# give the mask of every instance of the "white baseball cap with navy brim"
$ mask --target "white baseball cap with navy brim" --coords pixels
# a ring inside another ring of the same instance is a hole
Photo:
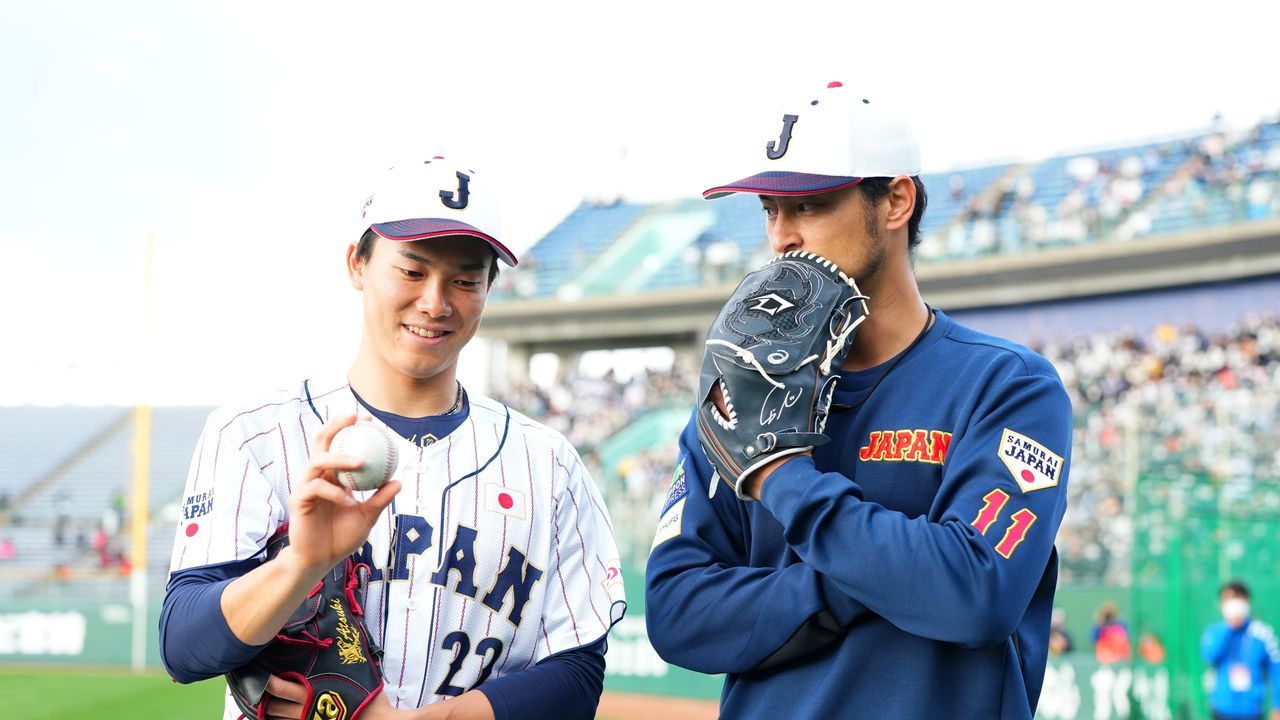
[[[921,172],[919,151],[914,133],[908,123],[891,109],[853,92],[837,81],[789,102],[773,117],[768,139],[751,149],[752,163],[746,167],[761,167],[762,171],[731,183],[710,188],[703,193],[704,198],[713,199],[740,192],[770,195],[796,195],[822,193],[855,185],[868,177],[918,176]]]
[[[486,241],[505,264],[515,267],[518,261],[513,252],[497,238],[501,236],[500,208],[496,190],[473,166],[445,154],[398,163],[382,174],[372,195],[364,202],[361,224],[384,238],[394,241],[412,241],[438,237],[459,236],[475,237]]]

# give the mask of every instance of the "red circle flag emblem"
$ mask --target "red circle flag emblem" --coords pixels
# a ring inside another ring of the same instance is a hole
[[[1054,453],[1045,446],[1029,437],[1005,427],[1002,434],[997,454],[1024,493],[1055,487],[1059,485],[1059,476],[1064,469],[1064,462],[1062,457]]]
[[[486,483],[484,490],[484,497],[483,506],[486,511],[497,513],[507,517],[522,519],[527,517],[528,507],[527,509],[528,498],[519,490],[495,483]]]

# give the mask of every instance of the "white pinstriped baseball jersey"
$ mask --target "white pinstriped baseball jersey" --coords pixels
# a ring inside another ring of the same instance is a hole
[[[424,448],[401,438],[400,463],[394,476],[404,487],[378,520],[359,555],[374,569],[365,604],[370,633],[384,648],[385,692],[394,707],[417,707],[460,694],[488,679],[528,667],[549,655],[597,642],[622,615],[625,603],[614,536],[606,508],[575,449],[560,434],[491,399],[469,393],[470,417],[449,435]],[[274,530],[288,520],[288,497],[305,472],[317,430],[329,419],[362,411],[345,380],[325,384],[309,380],[292,393],[280,393],[256,403],[218,409],[207,421],[190,468],[170,571],[246,559],[258,553]],[[228,694],[224,718],[232,720],[241,714]]]

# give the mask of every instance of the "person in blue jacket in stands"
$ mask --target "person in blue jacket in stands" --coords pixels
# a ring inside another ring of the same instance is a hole
[[[779,458],[743,479],[744,502],[731,491],[707,492],[713,469],[699,444],[694,416],[681,434],[673,481],[663,506],[646,570],[646,620],[651,644],[666,661],[698,672],[726,674],[719,707],[722,718],[1031,720],[1044,677],[1057,572],[1054,539],[1064,514],[1072,429],[1070,400],[1052,364],[1023,346],[966,327],[921,298],[912,264],[926,202],[916,141],[908,124],[877,101],[835,83],[805,93],[773,115],[740,158],[755,175],[707,190],[707,198],[742,191],[758,195],[771,250],[812,252],[835,262],[869,298],[870,314],[858,329],[840,376],[825,431],[832,441],[807,454]]]
[[[1267,684],[1271,686],[1271,701],[1270,720],[1280,720],[1280,653],[1274,629],[1269,625],[1251,617],[1250,592],[1241,580],[1231,580],[1219,590],[1219,607],[1224,620],[1206,628],[1201,641],[1202,657],[1213,669],[1214,684],[1209,698],[1214,720],[1263,720]]]

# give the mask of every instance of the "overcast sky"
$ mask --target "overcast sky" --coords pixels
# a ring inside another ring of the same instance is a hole
[[[358,296],[346,283],[341,261],[373,174],[401,157],[446,151],[471,156],[504,186],[504,239],[518,251],[527,248],[586,197],[617,195],[641,201],[692,196],[725,177],[734,149],[758,141],[748,119],[772,108],[777,98],[835,79],[901,109],[916,125],[926,172],[1138,140],[1201,128],[1219,111],[1230,124],[1247,125],[1280,110],[1275,53],[1279,11],[1275,2],[843,2],[430,3],[220,2],[67,2],[0,0],[0,241],[10,268],[0,286],[0,404],[218,403],[350,362],[358,337]],[[144,305],[144,237],[155,235],[153,283]]]

